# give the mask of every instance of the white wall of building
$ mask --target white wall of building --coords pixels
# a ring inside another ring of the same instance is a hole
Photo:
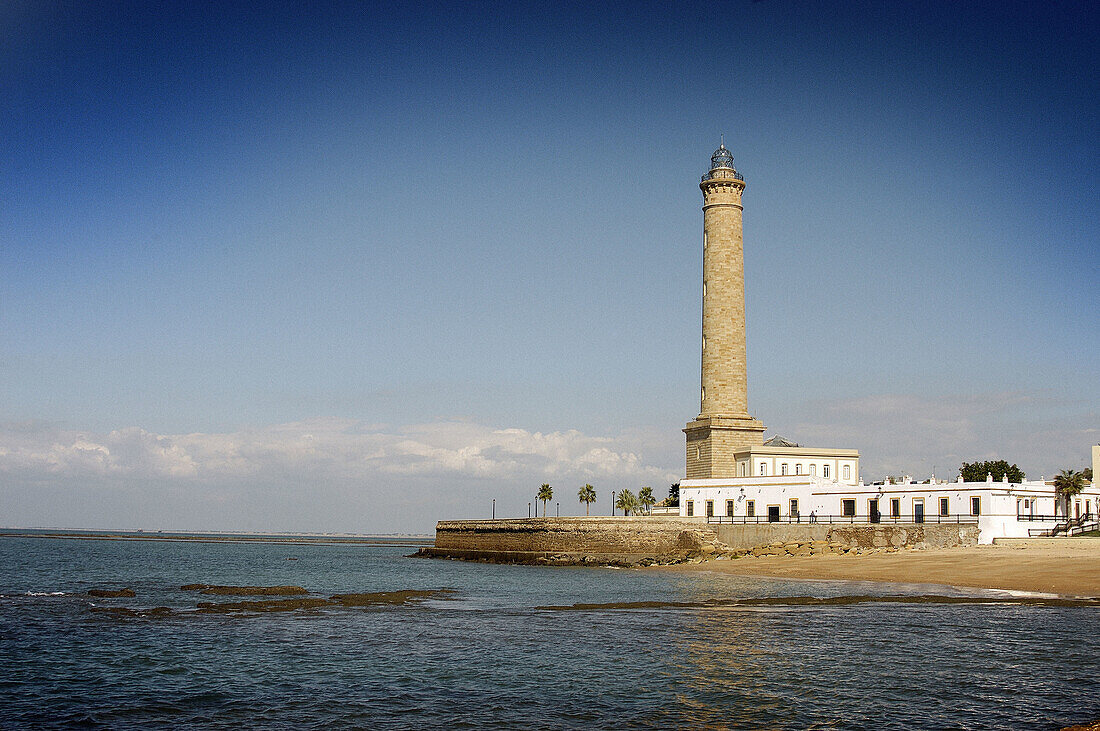
[[[1000,482],[951,482],[866,485],[846,485],[819,477],[790,475],[785,476],[680,481],[680,516],[706,519],[709,503],[714,517],[732,517],[737,522],[767,522],[770,508],[778,508],[779,520],[809,521],[812,512],[819,521],[868,523],[870,519],[872,501],[876,500],[881,523],[912,522],[922,509],[925,522],[976,521],[981,529],[980,543],[989,543],[996,537],[1027,537],[1030,530],[1050,529],[1058,520],[1063,520],[1060,505],[1056,514],[1053,486],[1036,481],[1019,484]],[[1094,484],[1070,502],[1070,517],[1086,513],[1096,515],[1100,506],[1100,489]],[[941,500],[946,500],[946,515],[942,515]],[[898,514],[896,521],[893,514],[895,506]]]

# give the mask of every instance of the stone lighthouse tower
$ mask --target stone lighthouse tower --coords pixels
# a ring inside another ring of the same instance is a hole
[[[751,417],[747,410],[747,373],[743,259],[742,198],[746,183],[734,167],[732,155],[722,144],[713,154],[709,171],[702,176],[703,209],[703,279],[700,414],[686,426],[686,478],[692,479],[737,477],[735,453],[761,444],[765,425]]]

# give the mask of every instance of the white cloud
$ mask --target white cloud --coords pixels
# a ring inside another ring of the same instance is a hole
[[[646,463],[621,439],[588,436],[576,431],[541,433],[516,428],[500,429],[464,422],[445,422],[386,429],[341,419],[319,419],[230,433],[161,435],[133,427],[102,434],[46,428],[29,430],[24,426],[0,426],[0,472],[29,476],[82,477],[110,475],[151,479],[215,480],[291,472],[362,478],[385,474],[509,478],[540,469],[549,477],[564,473],[603,477],[674,479],[674,473]]]
[[[593,437],[574,430],[544,433],[515,428],[498,429],[470,422],[444,422],[393,427],[331,417],[225,433],[156,434],[133,426],[104,433],[61,429],[40,424],[0,424],[0,476],[9,506],[35,505],[21,523],[55,524],[85,520],[81,516],[67,517],[65,506],[91,490],[114,504],[114,515],[128,516],[143,499],[147,504],[128,523],[159,523],[167,527],[213,520],[223,528],[245,527],[262,513],[270,521],[296,529],[304,519],[321,531],[346,522],[346,510],[359,515],[390,515],[392,520],[424,530],[436,519],[468,512],[472,503],[486,503],[485,495],[500,498],[503,515],[511,495],[513,515],[523,510],[533,488],[545,480],[559,486],[562,495],[587,481],[612,489],[650,484],[661,487],[678,478],[674,470],[646,461],[632,437]],[[201,508],[206,502],[224,512],[203,518]],[[394,524],[378,524],[370,530],[397,530]]]

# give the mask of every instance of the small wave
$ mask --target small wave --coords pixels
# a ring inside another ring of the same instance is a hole
[[[67,593],[61,591],[51,592],[38,592],[28,591],[23,594],[26,596],[31,596],[35,597],[42,596],[63,596]]]

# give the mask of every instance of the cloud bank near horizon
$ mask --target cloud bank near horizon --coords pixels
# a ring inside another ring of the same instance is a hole
[[[8,515],[1,520],[8,524],[124,526],[367,531],[426,530],[448,511],[479,514],[497,496],[500,515],[525,514],[530,496],[542,481],[558,485],[567,512],[573,512],[572,485],[591,482],[610,490],[652,484],[659,495],[677,474],[647,461],[639,452],[646,439],[637,434],[615,437],[595,437],[573,430],[547,433],[453,421],[393,427],[337,418],[321,418],[225,433],[157,434],[134,426],[105,433],[64,429],[41,423],[0,424],[0,474],[4,479]]]
[[[539,483],[551,482],[563,515],[583,513],[574,493],[584,482],[595,484],[599,499],[592,511],[609,514],[611,491],[650,485],[659,497],[682,476],[682,436],[656,426],[612,436],[591,436],[576,430],[544,432],[454,420],[399,426],[336,418],[318,418],[222,433],[158,434],[135,426],[106,432],[66,429],[41,422],[0,424],[0,525],[111,528],[381,532],[429,532],[440,517],[487,517],[496,498],[497,516],[525,516]],[[1100,414],[1086,405],[1068,404],[1043,393],[1005,392],[939,397],[887,394],[807,404],[801,416],[770,421],[784,425],[774,430],[809,446],[860,449],[862,475],[869,480],[894,475],[954,477],[962,461],[1005,459],[1019,464],[1032,479],[1089,464],[1089,446],[1100,441]]]

